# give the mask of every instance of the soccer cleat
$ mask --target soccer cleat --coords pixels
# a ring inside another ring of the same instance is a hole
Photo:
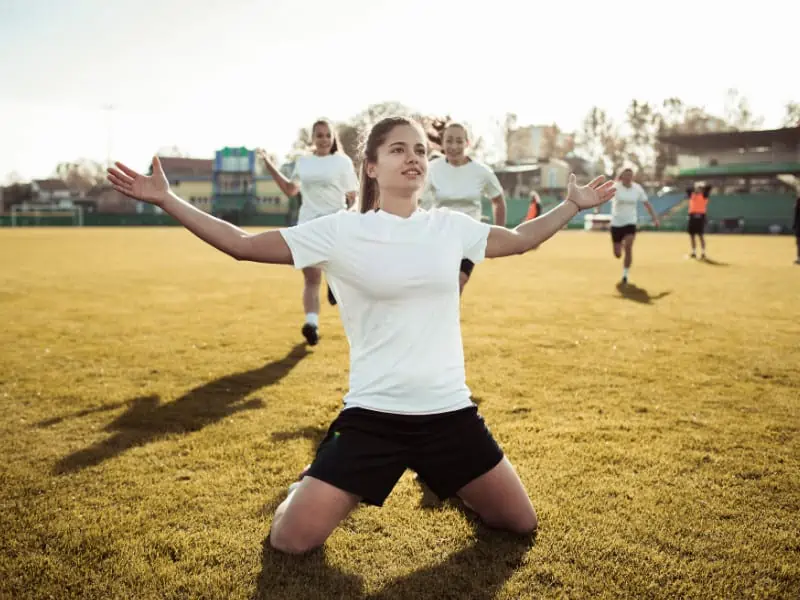
[[[313,325],[309,323],[305,323],[302,328],[302,333],[306,340],[308,344],[313,346],[317,344],[319,340],[319,335],[317,326]]]

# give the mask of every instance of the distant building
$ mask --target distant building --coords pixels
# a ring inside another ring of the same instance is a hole
[[[570,155],[563,159],[555,158],[544,158],[532,163],[522,164],[509,163],[495,166],[493,170],[500,181],[507,197],[528,197],[533,190],[541,194],[560,196],[566,191],[570,173],[574,173],[579,183],[585,183],[591,178],[592,168],[590,162],[574,155]]]
[[[160,157],[161,163],[169,182],[175,193],[201,210],[235,222],[244,215],[275,214],[286,214],[289,210],[289,203],[272,177],[257,164],[255,151],[244,148],[227,147],[215,152],[214,159],[202,159],[178,157]]]
[[[55,206],[59,208],[71,208],[74,206],[73,201],[73,195],[65,182],[60,179],[43,179],[31,181],[33,200],[34,203]]]
[[[574,141],[572,135],[562,132],[555,133],[555,139],[552,140],[552,126],[532,126],[516,128],[508,133],[507,144],[507,162],[516,164],[533,163],[542,159],[550,158],[552,147],[548,147],[554,143],[555,147],[560,148],[570,147]]]
[[[784,185],[776,178],[780,175],[800,175],[800,127],[753,131],[727,131],[699,134],[672,134],[659,137],[662,142],[673,146],[677,153],[677,165],[669,173],[679,181],[706,181],[713,184],[718,188],[732,192],[742,192],[776,190]]]
[[[95,212],[102,213],[129,214],[137,212],[137,205],[140,204],[137,200],[130,198],[115,190],[109,185],[102,184],[94,187],[86,194],[86,201],[92,204]]]

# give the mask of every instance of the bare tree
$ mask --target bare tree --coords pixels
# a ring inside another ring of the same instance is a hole
[[[764,118],[754,114],[748,99],[735,88],[729,88],[726,93],[725,114],[725,121],[733,128],[740,131],[757,129],[763,126]]]
[[[549,158],[556,158],[563,159],[575,150],[575,136],[571,134],[567,134],[555,123],[544,128],[543,133],[542,156]]]
[[[310,128],[302,128],[298,130],[298,135],[289,153],[286,158],[289,163],[297,159],[297,157],[305,153],[312,145],[312,136]]]
[[[785,127],[800,127],[800,102],[790,101],[786,106],[786,111],[782,125]]]
[[[626,152],[628,160],[635,165],[638,171],[652,171],[655,166],[655,146],[658,127],[658,118],[656,109],[648,103],[633,99],[626,112],[626,123],[630,132],[629,142]]]
[[[184,151],[176,145],[172,145],[170,146],[164,146],[160,148],[157,152],[157,156],[168,157],[185,158],[189,158],[190,154]]]
[[[19,172],[14,170],[8,173],[5,178],[4,183],[9,186],[23,182],[23,178]]]
[[[33,198],[33,192],[32,185],[29,183],[16,182],[4,188],[2,198],[4,206],[2,210],[9,210],[11,206],[28,202],[32,202]]]
[[[55,170],[55,175],[65,183],[70,191],[84,196],[89,190],[105,181],[105,170],[102,164],[92,160],[86,159],[80,159],[73,162],[63,162],[58,164]]]
[[[584,120],[578,146],[592,162],[601,162],[606,173],[614,173],[621,168],[627,159],[628,141],[621,133],[618,127],[604,109],[593,107]]]

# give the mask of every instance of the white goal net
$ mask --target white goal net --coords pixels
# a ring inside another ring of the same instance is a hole
[[[78,206],[70,207],[67,208],[63,207],[44,205],[16,205],[11,207],[11,227],[30,226],[83,226],[83,208]]]

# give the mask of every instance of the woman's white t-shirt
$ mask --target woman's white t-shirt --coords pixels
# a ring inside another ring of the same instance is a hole
[[[647,194],[640,184],[631,181],[631,187],[627,187],[618,182],[615,185],[615,195],[612,200],[611,209],[611,226],[618,227],[628,225],[637,224],[638,220],[638,207],[639,203],[648,202]]]
[[[482,214],[482,198],[495,198],[503,193],[502,187],[497,177],[491,169],[482,163],[472,160],[460,166],[455,166],[449,163],[443,157],[429,163],[426,187],[421,197],[421,207],[445,207],[468,215],[477,220],[481,220]]]
[[[301,187],[302,201],[297,222],[302,223],[346,208],[345,194],[349,192],[356,192],[358,188],[358,182],[352,161],[347,155],[341,152],[324,156],[310,155],[301,156],[296,160],[291,179]]]
[[[484,259],[490,227],[463,214],[438,207],[429,211],[420,209],[406,219],[380,210],[363,213],[342,211],[280,231],[291,250],[294,266],[299,269],[311,266],[321,267],[337,299],[344,328],[350,347],[350,388],[344,399],[346,408],[357,407],[398,414],[427,414],[447,412],[471,406],[471,393],[466,384],[464,358],[460,324],[460,304],[458,270],[461,260],[465,258],[477,263]]]

